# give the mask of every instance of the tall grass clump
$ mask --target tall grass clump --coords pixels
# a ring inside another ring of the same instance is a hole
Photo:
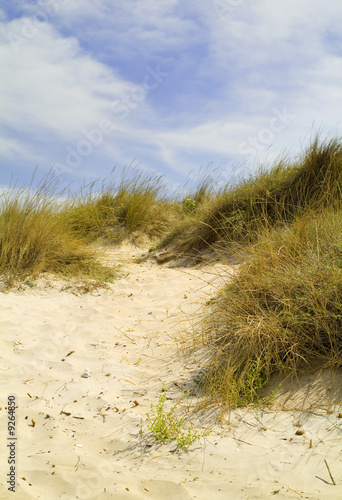
[[[276,374],[295,376],[302,372],[324,368],[334,368],[342,366],[342,208],[329,207],[319,212],[309,211],[284,228],[265,230],[256,243],[248,247],[249,258],[221,291],[214,301],[205,322],[206,335],[205,342],[211,349],[211,360],[202,381],[208,394],[212,398],[231,405],[239,405],[257,401],[261,390]]]
[[[151,238],[160,236],[170,226],[170,222],[175,213],[175,203],[162,195],[163,186],[160,177],[154,174],[145,175],[141,172],[135,171],[129,177],[123,175],[118,183],[113,182],[97,191],[96,183],[90,186],[69,211],[69,220],[74,231],[92,241],[101,238],[114,242],[119,242],[126,238],[143,235]]]
[[[316,137],[312,144],[300,157],[296,162],[290,162],[281,158],[270,170],[261,170],[255,175],[241,182],[236,186],[227,186],[219,191],[211,198],[209,203],[203,205],[191,222],[187,220],[171,232],[160,247],[169,245],[170,253],[190,253],[197,252],[216,243],[249,242],[255,240],[262,230],[281,224],[287,224],[309,209],[320,210],[342,196],[342,142],[336,139],[325,142]]]
[[[12,188],[2,193],[0,203],[0,273],[3,279],[11,284],[18,279],[23,279],[27,277],[37,277],[43,272],[49,272],[67,276],[75,276],[105,280],[114,278],[116,271],[101,266],[96,260],[96,254],[94,250],[87,247],[82,239],[74,233],[69,223],[68,212],[64,210],[65,199],[63,202],[64,193],[59,190],[61,179],[49,173],[41,182],[37,188],[32,187]]]

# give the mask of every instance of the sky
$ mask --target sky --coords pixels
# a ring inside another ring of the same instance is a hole
[[[341,137],[342,83],[342,3],[337,0],[188,0],[15,0],[0,2],[0,63],[2,70],[0,86],[0,185],[7,186],[14,180],[24,184],[30,180],[36,165],[41,176],[51,170],[76,186],[108,177],[115,166],[116,171],[138,168],[147,174],[158,172],[170,183],[183,184],[185,180],[212,173],[227,182],[235,182],[272,163],[283,154],[293,158],[307,146],[317,132],[328,137]]]

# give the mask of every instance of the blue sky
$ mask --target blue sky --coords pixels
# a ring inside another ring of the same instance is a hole
[[[0,4],[0,59],[2,70],[1,91],[0,185],[8,185],[12,176],[25,184],[30,178],[37,164],[42,175],[52,168],[76,185],[109,175],[114,165],[119,170],[128,165],[137,165],[145,172],[160,172],[170,183],[183,183],[187,176],[196,177],[199,172],[220,171],[222,180],[233,181],[254,171],[260,164],[267,165],[285,151],[294,157],[310,140],[315,132],[334,137],[341,135],[342,81],[342,6],[340,0],[141,0],[15,0]]]

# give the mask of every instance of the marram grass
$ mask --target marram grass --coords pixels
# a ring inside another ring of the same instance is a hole
[[[5,281],[10,285],[19,280],[37,277],[45,272],[57,274],[65,277],[70,276],[104,281],[113,280],[116,274],[115,269],[106,268],[98,262],[95,250],[89,247],[71,228],[67,214],[63,209],[63,201],[57,196],[59,180],[49,174],[37,189],[30,187],[9,190],[2,195],[0,210],[0,273]]]
[[[342,366],[342,209],[327,208],[320,213],[308,212],[297,219],[288,227],[272,230],[265,230],[257,242],[248,248],[249,257],[211,303],[204,323],[205,341],[211,352],[210,360],[201,381],[210,397],[232,405],[258,402],[260,391],[274,375],[295,376],[306,371],[325,368],[335,369]]]
[[[294,163],[282,158],[269,170],[260,169],[256,174],[234,186],[228,185],[205,199],[199,206],[192,219],[185,219],[172,229],[158,246],[170,252],[170,257],[175,254],[189,254],[196,255],[200,251],[218,243],[247,242],[256,241],[261,231],[278,225],[291,223],[295,218],[309,210],[318,210],[342,200],[342,142],[336,138],[328,142],[320,141],[317,136],[311,146],[299,156]]]

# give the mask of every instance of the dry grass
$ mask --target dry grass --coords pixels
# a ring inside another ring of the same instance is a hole
[[[202,381],[209,397],[231,405],[237,405],[258,402],[261,390],[276,374],[295,376],[305,371],[326,368],[339,368],[342,364],[342,209],[327,208],[319,213],[309,212],[296,219],[291,226],[274,230],[265,230],[256,244],[249,246],[248,251],[249,257],[240,270],[222,290],[210,306],[211,310],[205,320],[205,342],[211,353],[211,359]]]
[[[112,243],[118,243],[126,239],[138,238],[144,236],[151,238],[157,237],[165,232],[179,212],[179,208],[176,203],[162,195],[163,186],[160,177],[156,175],[144,175],[140,171],[135,171],[129,176],[123,176],[118,183],[113,182],[99,189],[96,182],[86,189],[68,211],[69,221],[74,232],[85,237],[91,242],[99,238]]]
[[[66,211],[60,197],[66,193],[59,192],[60,180],[49,173],[35,190],[32,186],[15,188],[2,194],[0,212],[0,272],[3,278],[10,286],[16,281],[39,276],[43,272],[105,281],[114,279],[116,270],[107,268],[98,263],[95,250],[85,245],[84,241],[71,229]]]
[[[309,209],[320,209],[333,203],[341,198],[342,186],[342,143],[335,138],[329,142],[321,142],[318,137],[294,164],[282,159],[269,171],[261,170],[255,175],[235,186],[227,186],[214,194],[205,198],[192,218],[184,220],[174,227],[159,245],[159,249],[166,249],[171,255],[194,254],[217,243],[246,242],[255,241],[261,231],[279,224],[287,224]]]

